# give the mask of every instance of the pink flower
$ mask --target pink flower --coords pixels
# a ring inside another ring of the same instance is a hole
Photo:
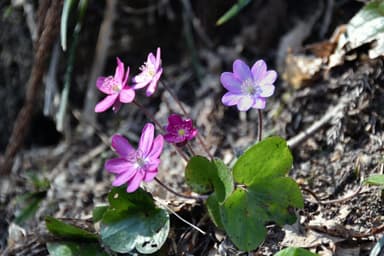
[[[264,109],[266,104],[266,98],[271,96],[274,92],[275,88],[273,84],[277,77],[277,73],[273,70],[267,71],[266,63],[263,60],[259,60],[253,65],[251,69],[241,60],[236,60],[233,64],[233,73],[227,72],[222,73],[220,80],[223,85],[228,91],[222,98],[222,103],[227,106],[237,105],[238,111],[246,111],[251,108]]]
[[[151,96],[155,91],[157,87],[158,82],[163,71],[163,68],[161,67],[160,48],[157,48],[156,57],[155,57],[153,53],[149,53],[147,58],[147,62],[146,62],[140,67],[141,73],[134,77],[133,81],[136,83],[134,86],[135,89],[139,89],[144,87],[148,85],[147,89],[146,90],[146,94],[147,96]]]
[[[158,135],[154,140],[154,127],[151,123],[147,123],[143,128],[137,151],[136,151],[123,136],[117,134],[112,137],[112,146],[120,157],[108,160],[105,164],[105,168],[111,173],[115,174],[116,177],[112,184],[114,186],[120,186],[128,183],[127,192],[133,192],[138,189],[142,181],[148,182],[154,179],[158,172],[158,167],[160,163],[160,159],[159,158],[163,148],[163,135]]]
[[[191,140],[196,136],[198,131],[193,126],[192,120],[190,119],[183,120],[181,116],[176,114],[173,114],[168,117],[168,124],[165,128],[167,132],[164,136],[165,140],[170,143],[174,143],[180,146],[184,145],[187,141]]]
[[[97,104],[95,108],[95,112],[103,112],[112,106],[113,111],[117,112],[121,106],[121,103],[129,103],[133,101],[135,97],[135,91],[131,87],[127,85],[127,81],[129,76],[129,68],[128,66],[125,74],[124,69],[124,63],[117,57],[117,65],[114,76],[102,77],[98,77],[96,84],[97,88],[102,92],[107,95],[104,99]]]

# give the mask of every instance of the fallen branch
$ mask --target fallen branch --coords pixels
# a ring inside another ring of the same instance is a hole
[[[288,140],[287,143],[289,147],[293,148],[297,146],[303,142],[323,126],[329,122],[338,112],[342,111],[346,105],[346,99],[347,98],[343,97],[336,106],[331,106],[327,111],[325,115],[319,120],[315,122],[309,127],[304,131],[293,137]]]

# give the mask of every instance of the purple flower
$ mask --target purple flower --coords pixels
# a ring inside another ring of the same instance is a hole
[[[271,96],[274,92],[275,88],[273,84],[277,77],[277,73],[273,70],[267,71],[266,63],[262,60],[258,60],[252,67],[251,70],[242,60],[236,60],[233,64],[233,73],[227,72],[222,73],[220,80],[223,85],[228,91],[222,98],[222,103],[227,106],[237,105],[238,111],[246,111],[251,108],[264,109],[266,102],[266,98]]]
[[[105,169],[117,176],[111,185],[116,186],[120,186],[128,183],[127,192],[133,192],[138,189],[142,181],[148,182],[154,179],[158,172],[158,167],[160,163],[160,159],[159,158],[163,148],[163,135],[158,135],[154,140],[154,127],[151,123],[147,123],[143,128],[137,151],[136,151],[123,136],[117,134],[112,137],[112,146],[120,157],[108,160],[105,164]]]
[[[128,66],[125,74],[124,69],[124,63],[117,57],[117,65],[114,76],[103,77],[99,77],[97,80],[96,85],[99,90],[108,95],[95,106],[95,112],[103,112],[112,106],[113,111],[117,112],[121,106],[121,103],[129,103],[133,101],[135,97],[135,91],[131,87],[127,85],[127,81],[129,76],[129,68]]]
[[[193,126],[192,120],[190,119],[183,120],[181,116],[176,114],[173,114],[168,117],[168,124],[165,128],[167,132],[164,136],[165,140],[170,143],[174,143],[180,146],[184,145],[187,141],[192,140],[197,134],[197,130]]]
[[[156,57],[155,57],[153,53],[149,53],[147,59],[147,61],[140,67],[141,73],[134,77],[133,81],[136,83],[134,86],[135,89],[139,89],[144,87],[148,85],[147,89],[146,90],[146,94],[147,96],[151,96],[155,91],[157,87],[158,82],[163,71],[163,69],[161,66],[161,60],[160,56],[161,52],[160,48],[157,48]]]

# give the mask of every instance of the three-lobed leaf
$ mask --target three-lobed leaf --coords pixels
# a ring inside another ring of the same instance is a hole
[[[169,231],[169,214],[163,209],[156,207],[150,194],[141,189],[139,189],[133,193],[127,193],[124,186],[112,189],[108,196],[110,206],[106,209],[103,207],[96,210],[94,216],[95,220],[101,218],[101,227],[100,231],[102,242],[112,250],[119,253],[127,253],[136,250],[141,253],[145,254],[149,254],[159,250],[167,238]]]
[[[265,224],[272,221],[280,225],[294,222],[296,219],[292,207],[303,208],[303,199],[299,188],[295,182],[291,178],[285,177],[292,165],[292,156],[285,140],[279,137],[269,137],[248,149],[238,160],[235,164],[233,174],[234,180],[240,184],[236,190],[221,204],[215,205],[212,197],[210,204],[216,221],[222,225],[232,241],[240,250],[250,251],[256,249],[265,238],[266,234]],[[220,213],[220,219],[217,214],[218,210]]]

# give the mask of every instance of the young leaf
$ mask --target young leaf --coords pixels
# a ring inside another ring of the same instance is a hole
[[[367,184],[372,185],[383,186],[384,184],[384,175],[376,174],[369,176],[368,178],[364,180],[364,183]]]
[[[69,242],[65,241],[67,242],[51,242],[47,243],[47,249],[49,253],[49,255],[54,256],[73,256],[84,255],[103,256],[107,256],[109,255],[105,252],[103,250],[97,243],[81,243]]]
[[[97,242],[98,237],[94,234],[88,231],[87,231],[75,226],[56,219],[48,215],[45,219],[46,225],[48,230],[53,234],[57,236],[59,236],[63,238],[77,240],[96,240]]]
[[[231,7],[228,11],[217,20],[216,24],[217,26],[221,25],[226,22],[230,19],[236,15],[245,7],[252,1],[250,0],[238,0],[238,2]]]
[[[317,256],[317,254],[311,252],[305,249],[301,248],[295,248],[291,247],[282,250],[276,253],[274,256]]]
[[[235,164],[233,171],[234,180],[239,183],[247,185],[251,185],[261,179],[281,176],[287,174],[292,165],[293,159],[285,140],[280,137],[274,136],[265,139],[250,148],[242,155],[240,157]]]

